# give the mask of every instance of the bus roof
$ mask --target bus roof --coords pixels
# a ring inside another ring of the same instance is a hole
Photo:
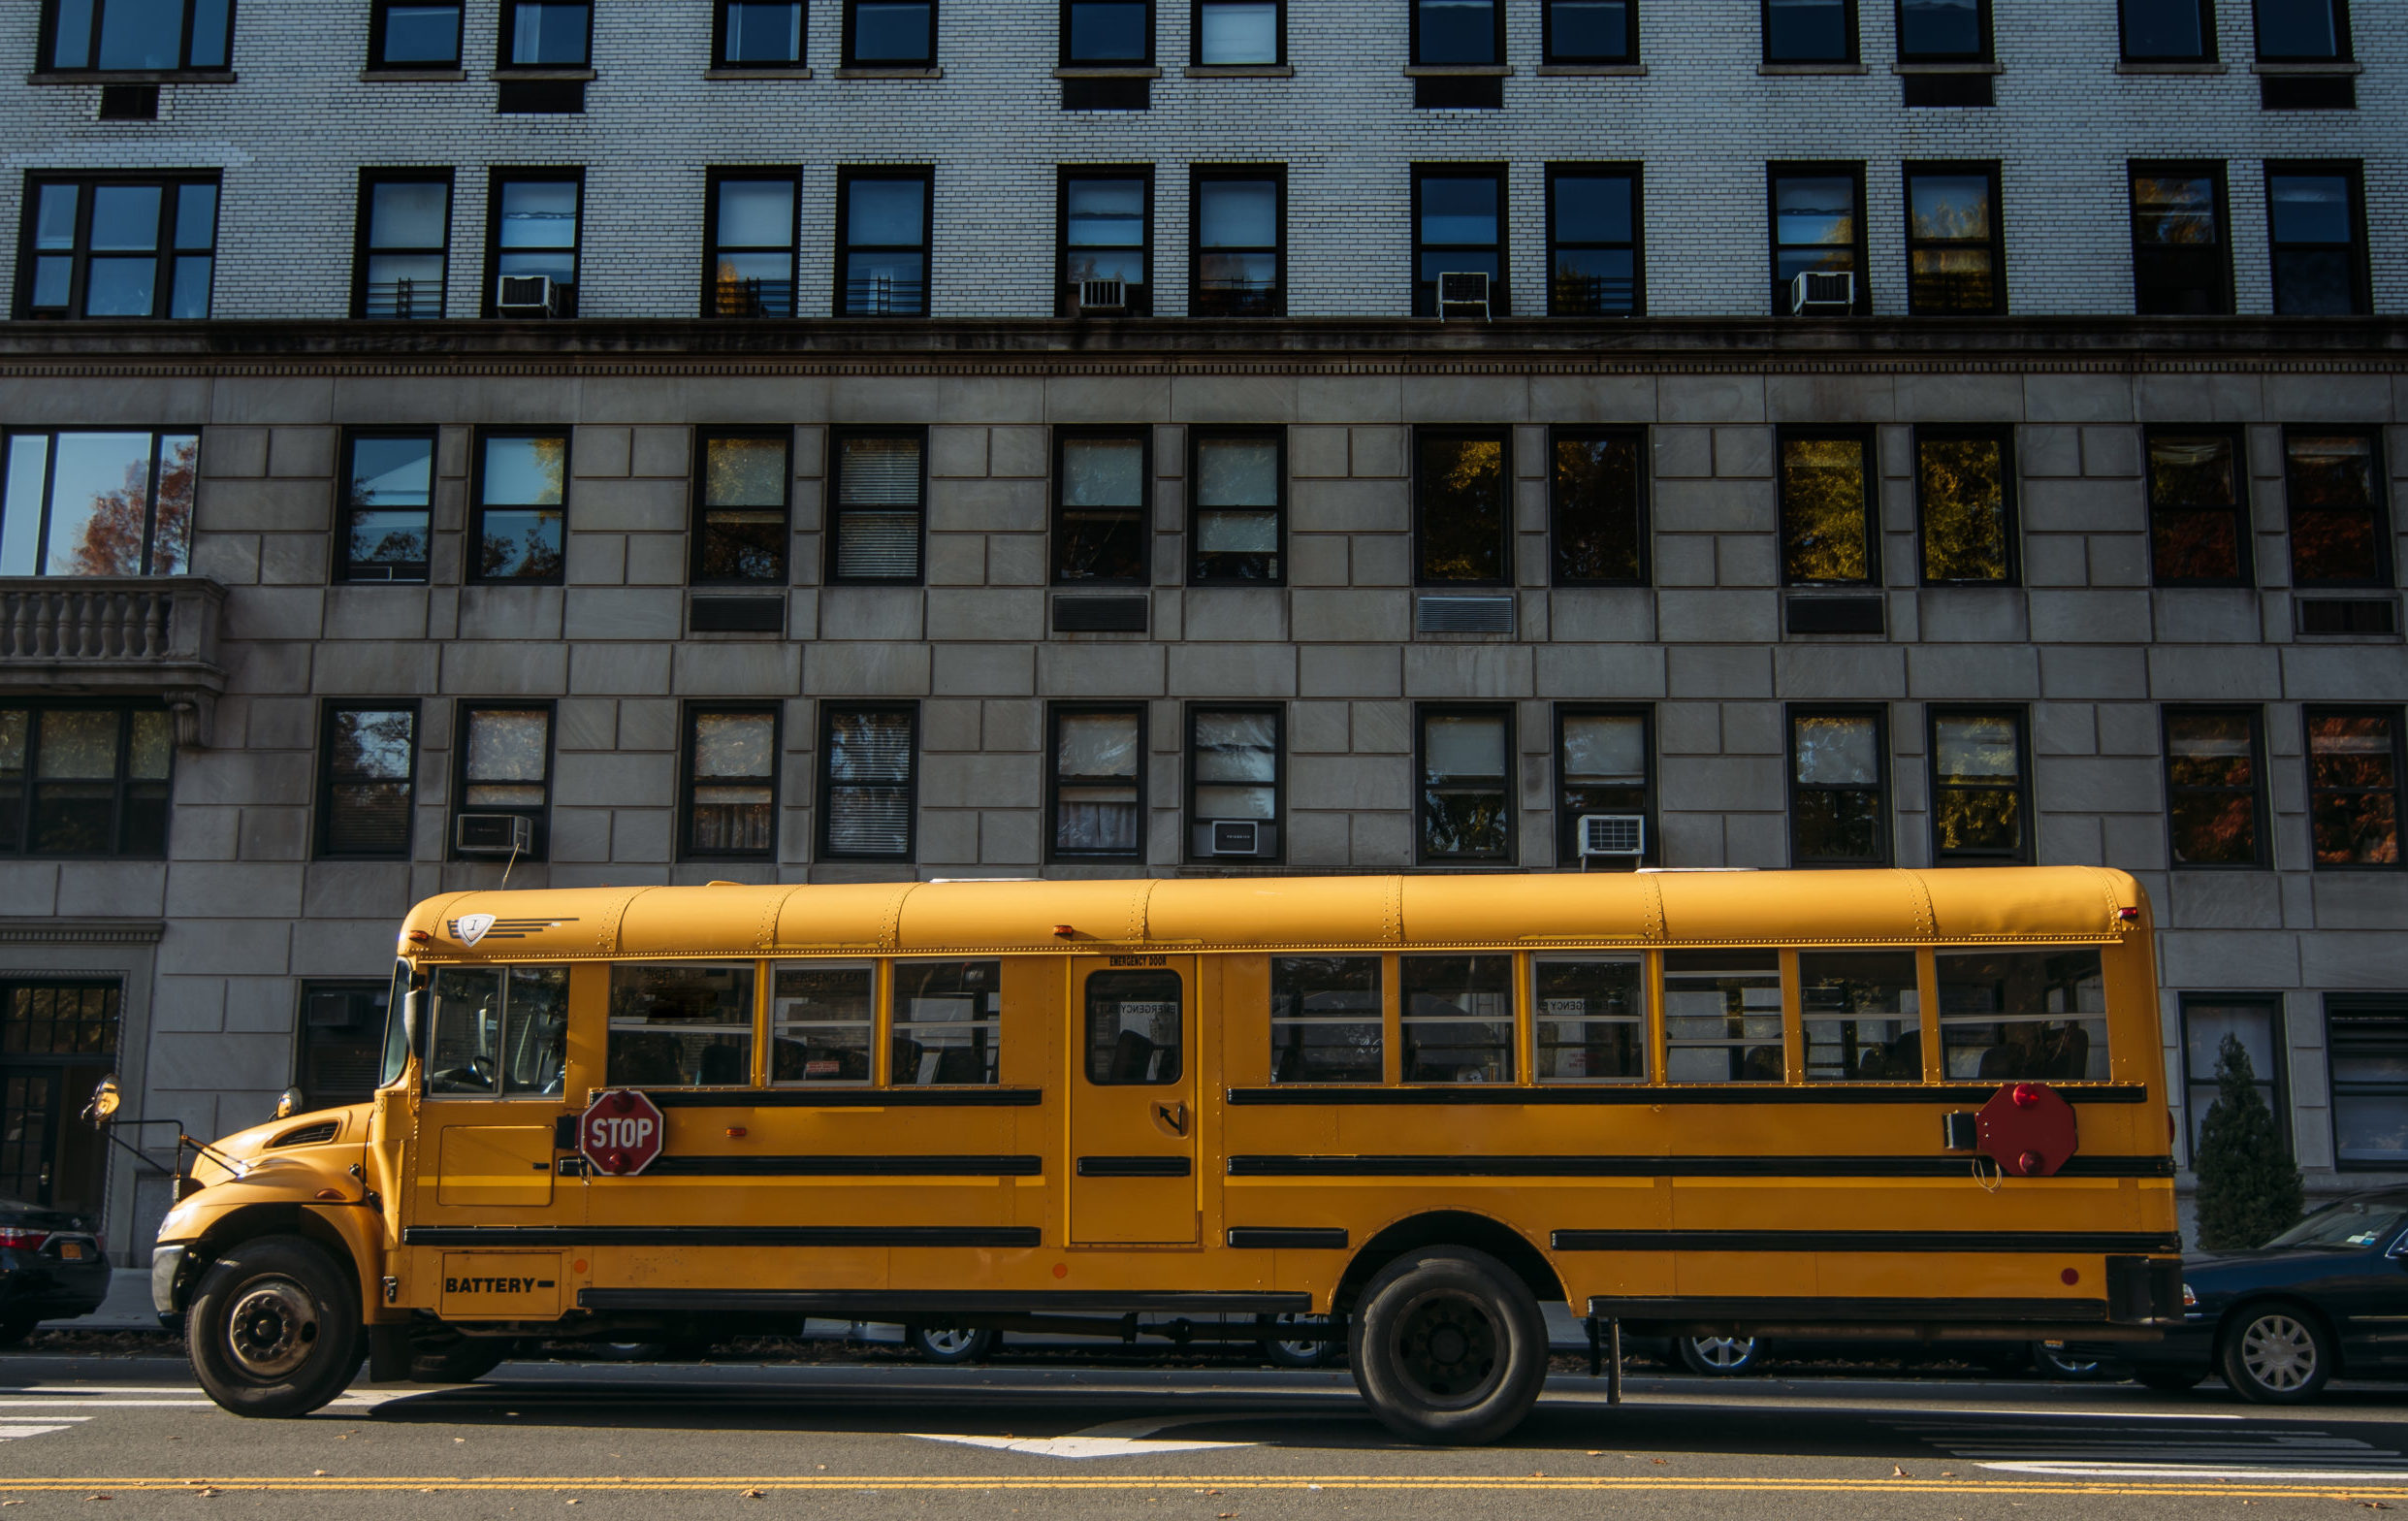
[[[422,901],[406,916],[399,953],[427,960],[502,961],[623,957],[1023,954],[1034,953],[1600,947],[2112,943],[2148,921],[2139,884],[2119,870],[2066,866],[1952,869],[1229,878],[587,888],[452,892]]]

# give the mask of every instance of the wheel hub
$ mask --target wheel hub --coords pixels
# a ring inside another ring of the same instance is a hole
[[[2298,1389],[2314,1376],[2316,1369],[2316,1351],[2313,1340],[2305,1326],[2289,1315],[2265,1315],[2251,1323],[2242,1341],[2243,1363],[2249,1375],[2268,1390],[2285,1391]]]
[[[1461,1399],[1474,1394],[1493,1378],[1499,1363],[1497,1331],[1480,1307],[1469,1300],[1452,1295],[1424,1301],[1405,1315],[1397,1331],[1398,1368],[1426,1394],[1440,1400]]]
[[[255,1377],[272,1378],[286,1375],[305,1362],[318,1332],[317,1311],[309,1295],[298,1283],[276,1278],[247,1287],[228,1314],[227,1347],[239,1368]]]

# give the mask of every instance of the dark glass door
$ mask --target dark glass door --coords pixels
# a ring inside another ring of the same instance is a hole
[[[106,1179],[105,1142],[78,1119],[84,1097],[114,1065],[121,999],[120,987],[113,979],[0,982],[0,1196],[96,1217],[102,1210]]]

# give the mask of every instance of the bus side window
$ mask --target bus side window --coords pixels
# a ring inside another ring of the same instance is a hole
[[[1182,989],[1178,973],[1168,971],[1121,971],[1093,973],[1086,982],[1086,1061],[1088,1081],[1097,1084],[1162,1084],[1175,1082],[1182,1073]]]
[[[1280,1083],[1380,1084],[1384,1077],[1384,1013],[1380,956],[1274,956],[1270,962],[1271,1082]]]
[[[612,965],[606,1083],[613,1087],[743,1086],[751,1084],[754,992],[754,966],[677,964],[618,964]]]
[[[1943,1066],[1948,1079],[1982,1081],[2105,1081],[2109,1071],[2102,956],[2097,947],[2044,951],[1939,952],[1936,956]]]
[[[772,973],[772,1037],[770,1081],[774,1084],[865,1084],[870,1081],[874,1000],[874,969],[871,965],[829,966],[777,966]]]
[[[438,968],[432,982],[433,1008],[427,1069],[429,1096],[559,1096],[564,1078],[568,969],[563,966],[482,966]]]
[[[890,1085],[975,1085],[1000,1083],[1000,960],[892,962]]]
[[[1800,952],[1800,995],[1807,1051],[1807,1078],[1813,1082],[1913,1082],[1922,1079],[1921,1028],[1915,953],[1904,951]]]
[[[1403,1081],[1407,1083],[1515,1082],[1513,1048],[1512,956],[1499,955],[1480,956],[1445,955],[1405,955],[1400,957],[1401,1023]]]
[[[1786,1074],[1778,952],[1748,950],[1742,951],[1666,951],[1664,957],[1663,1001],[1667,1042],[1667,1080],[1673,1082],[1782,1083]]]
[[[1543,956],[1534,957],[1532,973],[1533,1024],[1536,1048],[1536,1078],[1541,1082],[1646,1081],[1648,1068],[1642,960],[1635,956]]]

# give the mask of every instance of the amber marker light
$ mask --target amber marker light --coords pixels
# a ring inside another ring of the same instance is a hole
[[[1052,927],[1052,935],[1057,938],[1070,938],[1075,934],[1074,926],[1066,923],[1058,923]]]

